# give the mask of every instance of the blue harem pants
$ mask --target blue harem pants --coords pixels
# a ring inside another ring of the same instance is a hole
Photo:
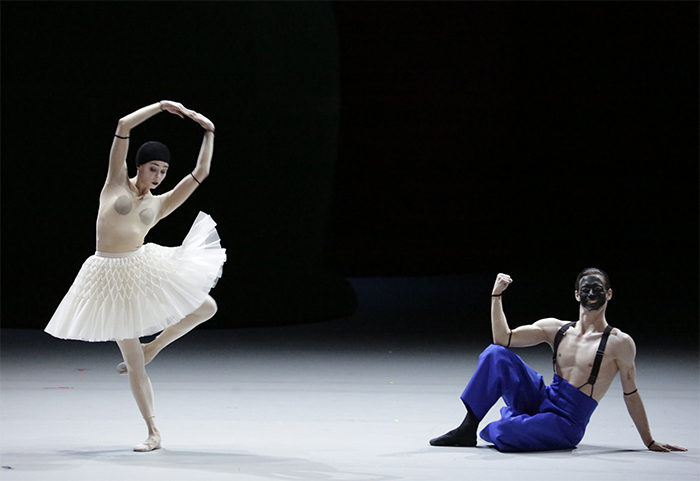
[[[493,444],[501,451],[538,451],[564,449],[573,449],[582,439],[589,420],[598,403],[562,378],[555,374],[551,385],[547,387],[542,376],[532,369],[518,356],[503,346],[491,345],[480,355],[476,371],[461,396],[462,401],[479,419],[483,419],[491,407],[502,397],[506,405],[501,411],[501,419],[487,425],[480,433],[481,438]]]

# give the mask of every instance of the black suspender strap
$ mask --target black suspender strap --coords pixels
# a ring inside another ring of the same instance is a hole
[[[557,332],[555,336],[554,344],[553,349],[553,369],[556,374],[557,351],[559,345],[567,330],[577,322],[573,321],[566,324],[561,327]]]
[[[613,330],[612,326],[608,325],[605,330],[601,338],[594,362],[594,364],[589,378],[587,384],[594,385],[597,379],[606,346],[607,341],[611,331]]]

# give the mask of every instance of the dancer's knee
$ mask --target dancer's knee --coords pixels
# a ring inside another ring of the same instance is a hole
[[[501,356],[505,355],[510,352],[509,349],[504,346],[496,344],[491,344],[480,354],[479,358],[486,358],[496,356]]]
[[[501,345],[492,344],[484,350],[479,357],[479,365],[509,365],[517,360],[517,356],[508,348]]]
[[[143,350],[138,339],[125,339],[123,340],[118,340],[117,344],[121,352],[123,358],[127,366],[132,366],[136,367],[140,364],[144,364],[144,359]]]
[[[127,363],[128,374],[131,379],[139,381],[141,380],[148,379],[148,375],[146,371],[145,364],[142,362],[134,364]]]
[[[199,314],[206,319],[213,317],[217,313],[218,307],[216,301],[210,296],[208,296],[198,310]]]
[[[120,350],[130,376],[141,376],[145,375],[145,360],[143,350],[138,339],[127,339],[123,340],[117,341]]]

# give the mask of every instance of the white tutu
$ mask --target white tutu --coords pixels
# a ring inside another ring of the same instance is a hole
[[[201,306],[210,290],[220,278],[226,257],[225,249],[221,247],[215,221],[208,215],[200,212],[180,247],[166,247],[150,243],[144,245],[135,252],[119,254],[97,253],[86,260],[71,287],[44,330],[57,338],[90,341],[104,341],[136,338],[156,333],[177,322]]]

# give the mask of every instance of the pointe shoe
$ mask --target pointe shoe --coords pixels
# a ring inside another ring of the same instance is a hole
[[[133,448],[134,452],[148,452],[156,450],[161,448],[161,438],[159,434],[148,436],[147,440]]]

